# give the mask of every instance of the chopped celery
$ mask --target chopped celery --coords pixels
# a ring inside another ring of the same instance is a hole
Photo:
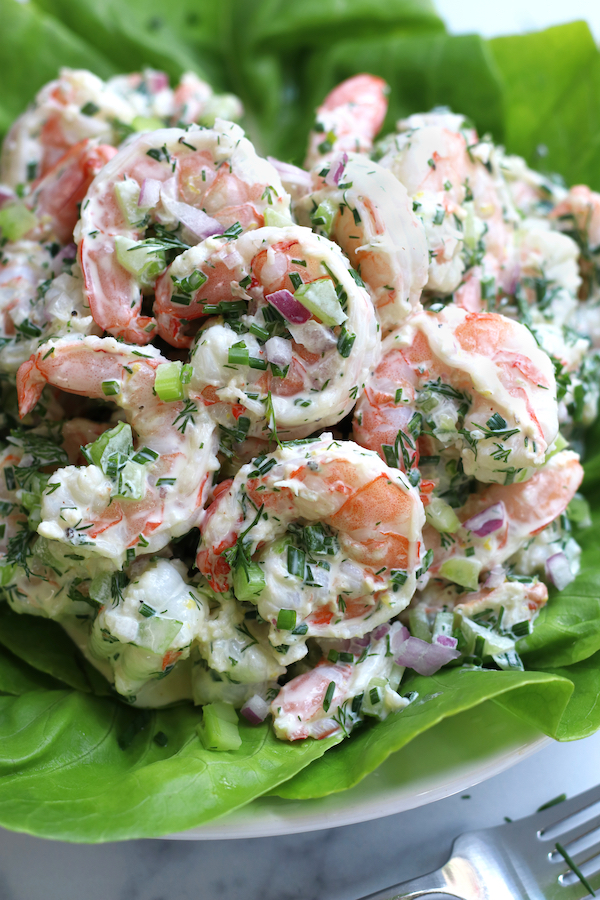
[[[431,630],[424,605],[419,605],[409,610],[409,628],[411,635],[427,642],[431,643],[432,639]]]
[[[117,477],[117,490],[113,496],[139,500],[143,499],[145,484],[145,466],[129,459],[122,467],[119,467]]]
[[[330,326],[341,325],[347,318],[341,307],[333,282],[329,277],[324,277],[314,281],[304,284],[295,291],[294,298],[311,312],[324,324]]]
[[[131,426],[121,421],[117,426],[105,432],[94,442],[85,446],[85,451],[88,458],[106,473],[108,459],[116,453],[120,453],[127,457],[130,455],[133,449],[133,439]]]
[[[156,371],[154,387],[156,392],[160,399],[167,402],[180,400],[183,399],[183,386],[181,380],[181,376],[182,366],[181,362],[170,362],[159,365]]]
[[[203,106],[202,113],[198,120],[199,124],[212,128],[216,118],[230,120],[238,120],[240,113],[240,104],[238,99],[235,95],[229,94],[219,94],[211,96],[207,99]]]
[[[454,616],[452,612],[448,610],[442,609],[436,615],[433,628],[433,636],[434,638],[439,635],[452,636]]]
[[[160,616],[154,616],[150,618],[146,618],[140,623],[135,644],[159,655],[164,655],[169,649],[172,642],[183,626],[182,622],[177,620],[165,618]]]
[[[38,221],[36,216],[24,204],[18,203],[11,203],[4,206],[0,211],[0,229],[2,236],[9,241],[16,241],[21,238],[36,226]]]
[[[131,122],[131,126],[135,132],[144,132],[155,131],[165,127],[165,122],[157,117],[136,116]]]
[[[291,218],[280,211],[267,207],[264,212],[264,222],[265,226],[278,227],[287,227],[293,224]]]
[[[333,224],[339,209],[338,205],[332,199],[325,199],[311,215],[311,221],[313,226],[317,227],[329,237],[333,228]]]
[[[468,643],[468,653],[472,653],[477,638],[483,638],[483,656],[502,654],[514,650],[515,640],[513,637],[502,635],[489,629],[467,617],[464,617],[461,624],[461,629]]]
[[[438,573],[443,577],[472,591],[478,590],[478,579],[482,565],[480,561],[474,558],[452,558],[443,562]]]
[[[238,750],[242,743],[239,731],[237,714],[233,706],[223,702],[218,701],[203,706],[203,722],[197,729],[200,737],[206,749],[218,751]]]
[[[135,276],[143,286],[153,287],[155,280],[166,268],[166,260],[164,251],[151,244],[149,246],[143,241],[136,241],[118,234],[115,238],[115,251],[118,262],[128,271]]]
[[[126,221],[130,225],[136,225],[144,216],[138,205],[140,193],[140,185],[133,179],[127,179],[122,181],[117,181],[114,186],[116,198],[120,209]]]
[[[441,498],[434,497],[430,501],[425,510],[427,522],[435,528],[439,533],[453,533],[460,527],[460,521],[451,506]]]
[[[266,585],[265,577],[262,569],[258,563],[252,562],[246,562],[237,564],[233,571],[233,587],[236,598],[241,602],[249,602],[256,603]]]

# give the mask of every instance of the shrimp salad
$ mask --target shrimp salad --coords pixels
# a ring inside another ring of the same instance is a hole
[[[449,666],[478,670],[523,670],[517,642],[531,631],[551,588],[565,589],[578,574],[580,549],[574,535],[591,521],[580,493],[582,435],[598,414],[600,358],[600,194],[541,175],[476,132],[461,115],[442,108],[400,120],[394,133],[377,139],[387,110],[386,83],[365,73],[335,87],[317,111],[304,169],[259,154],[238,123],[242,105],[188,73],[174,89],[163,73],[150,70],[103,81],[88,72],[63,69],[13,125],[3,145],[0,169],[0,374],[1,378],[0,591],[14,612],[56,620],[127,704],[154,708],[187,700],[204,707],[201,736],[208,750],[238,747],[238,713],[255,725],[271,716],[276,737],[288,741],[348,734],[364,720],[398,714],[418,697],[410,682]]]

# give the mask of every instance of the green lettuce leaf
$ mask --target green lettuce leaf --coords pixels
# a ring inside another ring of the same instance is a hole
[[[68,686],[87,693],[108,694],[111,690],[107,680],[83,656],[64,630],[57,623],[41,617],[15,614],[6,603],[0,603],[0,644],[24,662]]]
[[[406,689],[417,691],[419,696],[404,711],[390,715],[384,722],[369,723],[304,771],[278,788],[276,794],[287,799],[304,799],[320,797],[352,787],[383,762],[390,754],[399,750],[416,737],[445,719],[470,709],[485,701],[502,696],[505,707],[545,733],[556,737],[562,716],[573,691],[573,685],[568,679],[548,673],[528,672],[478,672],[454,668],[426,678],[417,676],[406,682]]]
[[[500,38],[488,42],[501,78],[505,103],[505,140],[510,151],[525,157],[528,162],[549,172],[558,172],[570,183],[586,183],[596,189],[600,189],[600,53],[588,26],[581,21],[534,33]]]
[[[51,690],[59,689],[63,686],[54,679],[45,675],[37,669],[28,665],[5,649],[0,647],[0,694],[9,694],[18,695],[46,688]]]
[[[338,739],[306,740],[291,745],[278,741],[269,725],[254,727],[241,720],[242,745],[237,751],[219,752],[205,750],[195,730],[202,713],[189,705],[162,711],[133,710],[116,700],[73,691],[44,690],[28,692],[16,697],[0,696],[0,719],[3,724],[0,740],[0,825],[44,837],[79,842],[94,842],[156,836],[187,829],[240,807],[289,778],[326,751]]]

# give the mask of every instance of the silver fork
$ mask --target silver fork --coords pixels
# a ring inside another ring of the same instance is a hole
[[[591,895],[575,870],[575,868],[592,889],[600,888],[600,785],[586,792],[515,822],[461,835],[454,841],[451,858],[443,867],[429,874],[400,884],[364,898],[362,900],[410,900],[437,894],[468,900],[580,900]],[[558,847],[565,852],[570,862],[565,859]]]

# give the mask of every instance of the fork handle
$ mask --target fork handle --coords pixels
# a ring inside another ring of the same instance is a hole
[[[361,900],[413,900],[433,894],[440,894],[464,900],[470,900],[462,894],[457,894],[445,875],[444,867],[420,877],[401,883],[365,897]]]

